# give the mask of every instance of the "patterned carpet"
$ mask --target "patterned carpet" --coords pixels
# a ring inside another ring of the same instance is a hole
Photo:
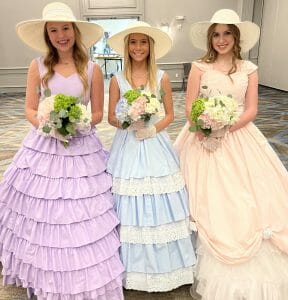
[[[260,86],[259,93],[259,111],[255,123],[267,138],[288,170],[288,92],[285,92],[269,88]],[[2,179],[4,172],[10,163],[13,157],[20,146],[22,141],[30,127],[24,116],[24,94],[0,94],[0,179]],[[189,295],[189,286],[184,286],[169,293],[146,293],[134,291],[125,291],[125,300],[159,300],[163,299],[168,300],[193,300]],[[185,106],[184,101],[185,96],[183,92],[174,92],[173,94],[175,113],[175,121],[169,126],[168,131],[173,142],[185,122],[184,109]],[[107,122],[107,99],[105,102],[105,112],[104,121],[97,127],[100,138],[107,149],[110,148],[115,129],[110,126]],[[3,287],[0,281],[0,300],[22,300],[27,299],[25,290],[21,288],[11,287]]]

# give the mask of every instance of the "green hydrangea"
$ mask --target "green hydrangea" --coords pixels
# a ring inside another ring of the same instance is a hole
[[[75,120],[79,120],[81,116],[82,113],[80,107],[73,105],[74,106],[70,107],[68,114],[69,119],[72,123]]]
[[[191,119],[192,121],[197,122],[198,117],[202,114],[205,109],[205,98],[199,98],[192,103],[191,115],[190,113]]]
[[[55,97],[54,105],[54,109],[56,112],[60,112],[62,110],[68,110],[70,107],[75,105],[76,103],[77,105],[78,100],[76,97],[64,95],[65,94],[57,94]]]
[[[137,99],[137,98],[141,96],[141,92],[137,90],[131,90],[127,91],[124,95],[124,96],[127,100],[128,104],[131,105],[133,101]]]

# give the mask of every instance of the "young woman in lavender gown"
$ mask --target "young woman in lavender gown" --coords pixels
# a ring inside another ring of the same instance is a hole
[[[88,59],[87,50],[102,36],[102,28],[95,24],[76,20],[70,8],[66,4],[54,2],[47,5],[43,10],[43,18],[38,20],[29,20],[17,24],[17,32],[22,41],[45,55],[31,61],[28,73],[25,110],[27,119],[33,126],[6,172],[0,186],[0,259],[3,266],[4,284],[16,284],[27,288],[30,295],[34,293],[38,299],[65,300],[95,299],[108,300],[116,300],[123,299],[122,286],[122,276],[123,268],[118,252],[120,244],[116,227],[119,222],[114,210],[111,189],[112,182],[111,177],[106,171],[107,154],[97,136],[94,127],[102,120],[103,110],[103,77],[99,66]],[[65,148],[57,136],[44,136],[37,130],[39,123],[37,112],[39,104],[45,95],[45,90],[49,90],[52,95],[61,94],[78,97],[84,105],[91,104],[92,121],[90,130],[75,135],[69,142],[69,146]]]

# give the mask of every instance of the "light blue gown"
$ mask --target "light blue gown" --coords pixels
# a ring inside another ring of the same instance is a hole
[[[193,267],[196,261],[189,228],[189,217],[187,193],[183,179],[179,169],[179,163],[177,155],[174,150],[167,132],[163,130],[154,137],[140,141],[136,139],[134,131],[117,129],[113,142],[107,169],[113,175],[113,185],[112,189],[115,200],[117,213],[121,224],[119,228],[121,245],[120,254],[126,270],[124,282],[124,287],[128,289],[142,290],[150,292],[171,290],[185,284],[191,284],[193,280]],[[120,89],[120,99],[117,104],[116,111],[121,104],[121,99],[126,91],[132,88],[121,71],[115,75]],[[157,70],[157,83],[159,87],[164,72]],[[156,116],[149,121],[154,124],[160,118]]]

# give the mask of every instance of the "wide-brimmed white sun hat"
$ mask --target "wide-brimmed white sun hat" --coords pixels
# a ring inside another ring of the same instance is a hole
[[[164,56],[168,53],[172,46],[172,40],[169,35],[160,29],[152,26],[145,22],[141,21],[136,21],[138,22],[133,23],[128,27],[124,30],[115,34],[108,39],[108,43],[116,52],[122,56],[124,56],[124,40],[126,36],[132,33],[141,33],[151,37],[154,41],[154,45],[155,57],[157,59]]]
[[[215,23],[220,24],[233,24],[237,26],[240,31],[240,40],[241,52],[247,52],[255,45],[259,38],[260,34],[260,29],[258,25],[252,22],[248,21],[241,21],[239,16],[235,11],[228,9],[222,9],[215,12],[210,21],[200,22],[195,23],[191,25],[190,32],[190,36],[192,43],[195,47],[203,50],[207,50],[207,33],[208,29],[211,25]]]
[[[17,34],[22,41],[26,44],[32,48],[41,52],[46,52],[48,49],[45,42],[44,35],[44,27],[46,22],[71,22],[76,24],[79,29],[81,33],[82,42],[86,48],[89,48],[99,40],[103,34],[103,30],[101,26],[87,21],[76,20],[76,19],[70,7],[63,3],[59,2],[53,2],[46,5],[42,12],[42,19],[33,19],[21,22],[16,25],[16,30]]]

